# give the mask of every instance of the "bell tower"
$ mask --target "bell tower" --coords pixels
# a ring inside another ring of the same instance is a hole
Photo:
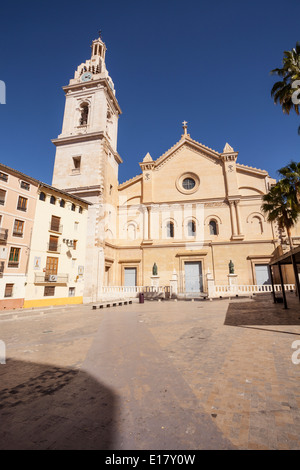
[[[117,139],[118,121],[121,111],[116,96],[114,85],[106,67],[105,61],[106,47],[99,32],[99,37],[92,42],[91,49],[91,58],[78,66],[68,85],[63,87],[65,94],[65,107],[61,134],[52,141],[56,148],[52,185],[84,199],[91,203],[88,214],[87,257],[84,277],[85,287],[84,301],[97,301],[99,288],[103,285],[105,258],[105,218],[107,204],[116,207],[118,194],[118,167],[122,160],[117,151]]]
[[[84,188],[85,198],[93,197],[94,189],[98,193],[105,184],[104,178],[106,171],[105,167],[109,162],[114,169],[117,177],[118,171],[118,164],[122,162],[117,150],[117,141],[118,119],[121,112],[115,93],[114,84],[106,68],[105,60],[106,46],[99,34],[99,38],[93,41],[91,47],[91,58],[78,66],[73,78],[68,85],[63,87],[66,96],[62,130],[61,134],[52,141],[56,147],[56,152],[52,184],[61,189],[65,189],[75,194],[79,188]]]

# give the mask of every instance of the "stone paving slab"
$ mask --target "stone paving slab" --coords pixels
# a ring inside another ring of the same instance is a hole
[[[91,305],[35,311],[33,315],[10,312],[0,315],[0,339],[6,343],[7,363],[0,365],[0,449],[151,449],[300,449],[300,393],[299,389],[300,367],[297,350],[292,348],[294,341],[300,340],[300,311],[298,299],[290,294],[288,300],[289,310],[284,310],[282,304],[273,304],[271,296],[261,296],[253,300],[245,299],[190,302],[182,301],[148,302],[93,311]]]

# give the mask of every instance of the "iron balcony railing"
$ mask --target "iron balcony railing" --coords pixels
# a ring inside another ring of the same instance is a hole
[[[54,222],[50,222],[49,226],[49,230],[54,232],[61,233],[62,233],[63,227],[63,226],[64,225],[60,224]]]
[[[59,244],[53,242],[49,242],[47,246],[47,251],[51,252],[60,253],[61,249],[61,245],[57,245]]]

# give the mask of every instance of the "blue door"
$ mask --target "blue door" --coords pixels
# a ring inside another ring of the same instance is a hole
[[[185,292],[190,293],[203,292],[202,271],[202,267],[201,262],[185,262],[184,267],[185,265]]]

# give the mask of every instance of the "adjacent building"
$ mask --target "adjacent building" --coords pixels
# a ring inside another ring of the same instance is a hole
[[[85,201],[58,190],[48,185],[41,183],[38,190],[38,196],[36,205],[35,222],[33,227],[28,265],[24,307],[29,307],[83,303],[83,292],[85,268],[87,222],[88,205]]]
[[[64,192],[4,165],[0,164],[0,309],[5,309],[73,303],[82,303],[86,248],[86,234],[88,207],[88,202]]]
[[[32,233],[35,217],[36,206],[39,183],[35,180],[22,173],[8,167],[0,163],[0,304],[1,308],[19,308],[23,306],[25,295],[26,280]]]

